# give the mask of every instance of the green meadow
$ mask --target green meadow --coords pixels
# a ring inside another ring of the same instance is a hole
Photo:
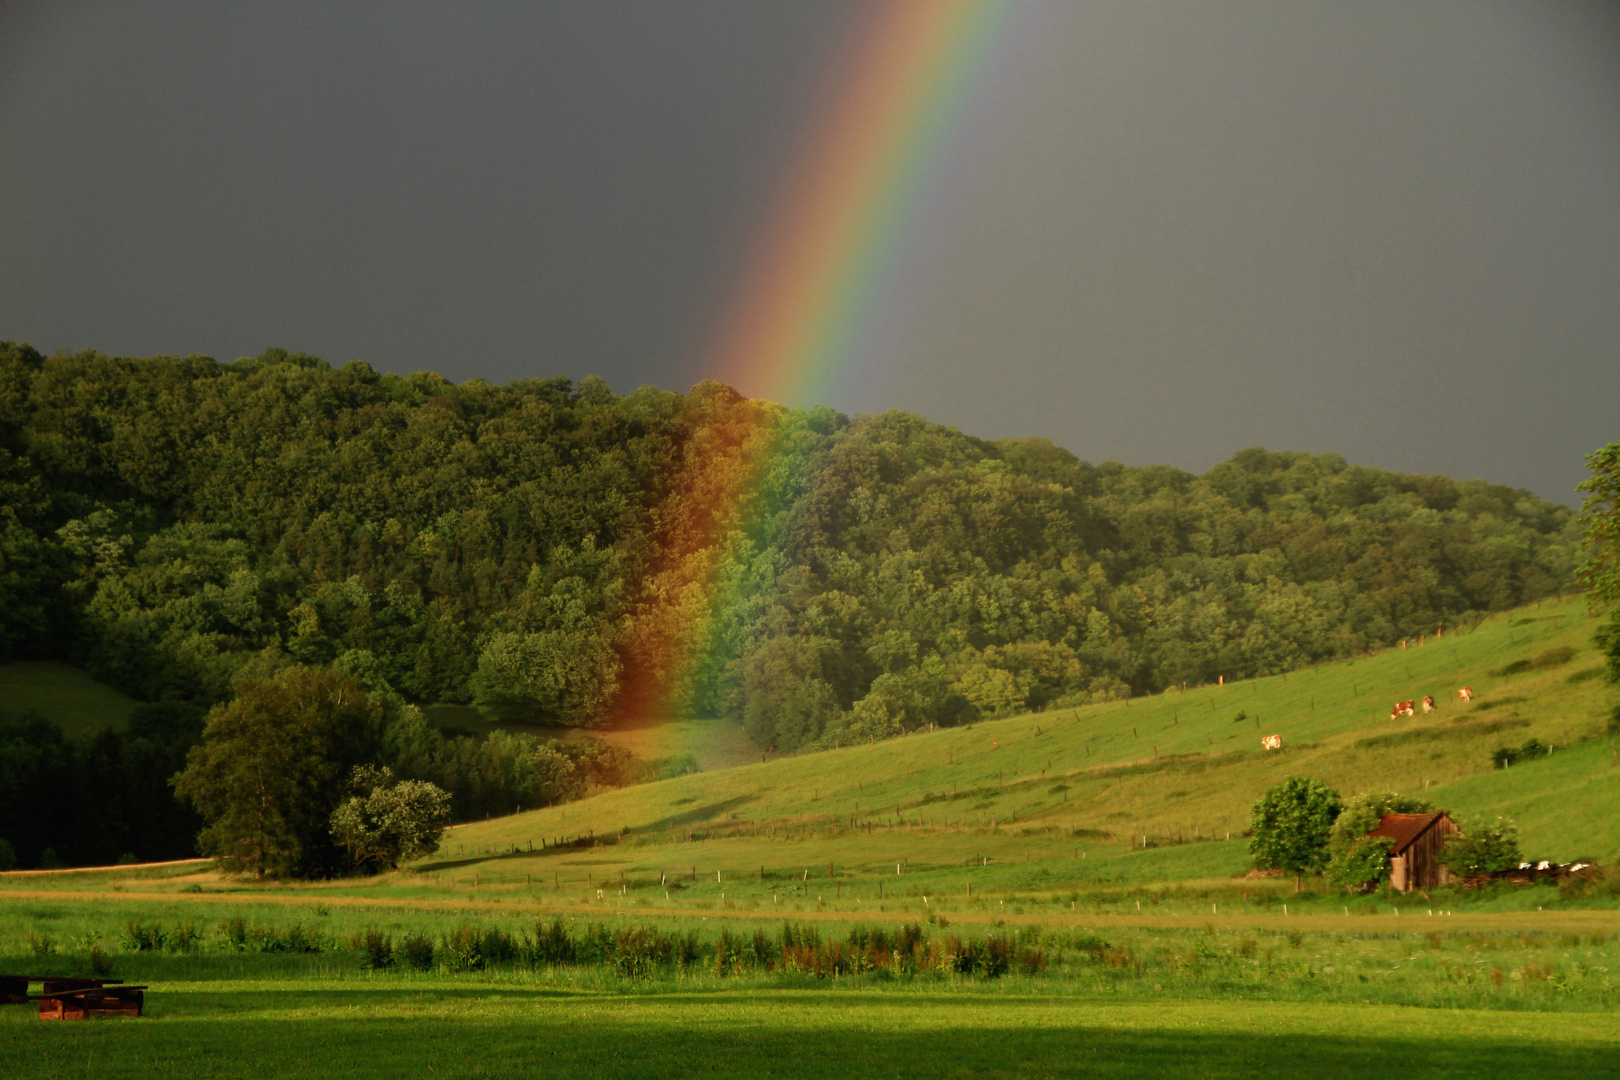
[[[151,988],[145,1019],[41,1025],[28,1005],[0,1008],[0,1063],[12,1077],[147,1074],[157,1069],[205,1077],[395,1075],[408,1070],[463,1076],[520,1076],[555,1067],[618,1075],[846,1075],[858,1071],[913,1076],[1386,1076],[1391,1058],[1425,1076],[1462,1076],[1490,1069],[1537,1077],[1620,1066],[1619,988],[1610,974],[1620,959],[1620,920],[1610,911],[1394,913],[1387,904],[1362,904],[1352,916],[1246,911],[1239,915],[1078,915],[1049,911],[995,919],[916,919],[924,945],[1008,940],[1022,959],[1001,975],[886,963],[818,975],[753,953],[756,940],[777,956],[784,933],[834,946],[905,928],[903,913],[794,912],[654,913],[522,901],[342,896],[331,890],[245,890],[196,872],[163,878],[98,875],[77,892],[15,889],[2,901],[5,969],[83,974],[96,954],[104,972]],[[540,964],[521,952],[560,927],[575,939],[606,942],[602,954],[571,964]],[[681,939],[691,958],[630,969],[622,943],[638,935]],[[413,937],[436,945],[425,971],[407,961],[402,945]],[[497,959],[490,939],[519,942],[519,955]],[[374,970],[376,940],[395,950],[390,966]],[[467,939],[482,942],[487,959],[457,949]],[[203,892],[150,892],[205,883]]]
[[[1584,601],[1571,600],[1508,613],[1405,648],[1269,678],[917,734],[881,743],[763,762],[605,793],[589,800],[457,827],[438,857],[412,869],[434,881],[532,882],[548,877],[566,891],[619,878],[646,894],[660,874],[684,878],[685,895],[717,896],[727,881],[754,894],[806,872],[865,897],[900,867],[898,887],[920,896],[924,885],[964,897],[970,879],[993,889],[1044,873],[1060,885],[1230,876],[1245,869],[1248,808],[1264,790],[1289,774],[1319,776],[1347,796],[1376,786],[1421,793],[1457,813],[1516,816],[1526,857],[1607,860],[1620,851],[1620,774],[1607,730],[1614,692],[1601,677]],[[1494,768],[1492,752],[1534,738],[1552,751],[1504,770]],[[1390,720],[1392,703],[1429,694],[1437,700],[1435,712]],[[1281,751],[1262,750],[1261,737],[1282,735]],[[1473,687],[1472,703],[1455,700],[1460,686]]]
[[[0,714],[17,717],[33,712],[56,724],[69,736],[109,728],[124,729],[137,703],[118,691],[96,680],[84,671],[66,664],[44,661],[21,661],[0,665]]]
[[[1611,1013],[1512,1014],[1481,1010],[1414,1010],[1388,1006],[1282,1005],[1273,1002],[1091,1001],[1032,992],[1023,987],[761,991],[752,987],[674,987],[655,992],[400,980],[388,985],[312,979],[303,982],[241,981],[222,996],[213,985],[182,984],[147,1021],[63,1026],[6,1023],[0,1062],[18,1077],[123,1076],[161,1072],[199,1077],[428,1075],[514,1077],[569,1073],[616,1076],[972,1076],[1351,1077],[1388,1075],[1392,1062],[1425,1077],[1476,1076],[1483,1067],[1518,1076],[1601,1075],[1617,1064]]]
[[[1620,1066],[1620,875],[1591,882],[1349,896],[1319,882],[1247,877],[1247,807],[1285,774],[1319,776],[1347,796],[1374,786],[1422,793],[1464,820],[1513,816],[1526,857],[1613,862],[1620,851],[1620,766],[1608,726],[1615,693],[1600,677],[1583,601],[1513,611],[1400,648],[1282,676],[992,722],[710,771],[454,828],[436,856],[377,878],[289,884],[225,878],[207,864],[0,875],[0,968],[34,974],[106,972],[150,987],[146,1019],[41,1025],[27,1006],[0,1008],[0,1066],[13,1076],[130,1075],[165,1070],[200,1076],[528,1075],[554,1068],[620,1075],[1196,1076],[1601,1075]],[[1500,770],[1491,754],[1534,738],[1550,749]],[[1435,696],[1435,712],[1390,720],[1392,703]],[[697,725],[663,735],[665,753],[714,734]]]

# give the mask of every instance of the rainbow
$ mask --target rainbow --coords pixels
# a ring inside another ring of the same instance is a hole
[[[716,369],[721,380],[769,400],[806,403],[827,400],[850,365],[886,279],[891,277],[930,192],[938,186],[941,164],[981,75],[988,67],[1012,8],[1010,0],[893,0],[875,5],[856,39],[861,45],[832,73],[820,122],[812,127],[792,176],[751,262],[719,346]]]
[[[782,431],[785,410],[769,401],[808,403],[832,397],[862,344],[879,300],[911,245],[922,210],[939,186],[944,159],[1009,23],[1012,0],[876,0],[855,28],[853,45],[834,68],[786,184],[755,246],[707,367],[725,384],[746,389],[755,399],[712,410],[713,429],[696,433],[706,444],[673,479],[659,523],[659,553],[649,571],[637,620],[642,640],[633,644],[613,722],[632,726],[681,715],[698,669],[721,661],[711,631],[728,595],[725,538],[744,527],[763,478],[792,450]]]

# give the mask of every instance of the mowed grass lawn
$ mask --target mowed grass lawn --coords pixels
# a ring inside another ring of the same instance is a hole
[[[1604,1076],[1620,1071],[1620,1018],[1613,1013],[1533,1013],[1236,1001],[1111,1001],[1048,995],[1011,985],[916,988],[595,992],[424,979],[418,987],[388,978],[377,982],[204,982],[166,986],[143,1019],[41,1024],[21,1005],[0,1010],[0,1070],[14,1078],[169,1075],[193,1077],[552,1076],[976,1076],[1321,1077]]]

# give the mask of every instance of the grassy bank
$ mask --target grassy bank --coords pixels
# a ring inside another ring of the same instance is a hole
[[[94,949],[111,975],[151,986],[145,1020],[41,1025],[27,1006],[0,1007],[0,1064],[11,1077],[142,1076],[157,1069],[204,1077],[382,1075],[524,1076],[557,1068],[620,1076],[706,1075],[1103,1076],[1384,1076],[1392,1059],[1423,1076],[1594,1074],[1620,1066],[1612,970],[1620,956],[1620,920],[1610,911],[1399,916],[1065,916],[1051,911],[1000,920],[915,919],[913,958],[1003,940],[1010,963],[1001,973],[897,962],[902,925],[830,912],[781,917],[564,910],[511,903],[456,904],[249,893],[107,894],[9,893],[0,904],[0,967],[37,973],[85,973]],[[546,963],[520,951],[560,936],[581,946],[600,943],[568,963]],[[684,943],[688,956],[629,966],[623,957],[659,937]],[[465,942],[513,942],[518,955],[476,955]],[[401,947],[411,937],[433,943],[433,957],[412,963]],[[846,958],[814,973],[810,952]],[[383,939],[392,964],[374,971]]]
[[[901,859],[926,836],[967,838],[944,845],[964,861],[991,842],[1014,850],[1037,834],[1082,834],[1098,843],[1161,842],[1241,834],[1254,798],[1287,773],[1318,776],[1347,794],[1377,786],[1418,793],[1485,812],[1516,798],[1525,849],[1543,858],[1609,857],[1619,852],[1620,792],[1603,768],[1613,690],[1594,673],[1599,661],[1589,639],[1596,624],[1578,599],[1505,614],[1425,643],[1266,679],[992,722],[740,767],[607,793],[592,799],[456,829],[445,850],[458,865],[475,856],[557,843],[592,838],[652,846],[735,838],[848,842],[853,862]],[[1553,747],[1560,778],[1542,786],[1552,797],[1530,798],[1521,772],[1495,770],[1491,751],[1534,738]],[[1391,703],[1429,694],[1440,702],[1436,712],[1391,721]],[[1578,816],[1555,795],[1562,785],[1581,794]],[[1283,736],[1283,751],[1264,752],[1258,742],[1266,733]],[[867,855],[864,839],[907,836]],[[1456,702],[1455,689],[1466,684],[1476,691],[1473,703]],[[1566,763],[1558,754],[1577,745],[1584,753]]]

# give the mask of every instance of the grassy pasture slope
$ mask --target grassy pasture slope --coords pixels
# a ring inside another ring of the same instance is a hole
[[[25,661],[0,665],[0,712],[14,717],[32,711],[57,724],[70,736],[105,728],[124,729],[136,702],[113,688],[99,682],[77,667],[53,662]]]
[[[1253,799],[1287,773],[1319,776],[1347,795],[1376,786],[1426,793],[1439,804],[1464,813],[1513,813],[1528,856],[1609,859],[1620,852],[1620,786],[1604,732],[1614,693],[1603,680],[1583,676],[1599,662],[1589,640],[1595,624],[1579,599],[1501,614],[1468,631],[1448,631],[1441,641],[1243,683],[986,723],[623,789],[585,801],[457,828],[437,858],[418,868],[432,875],[479,875],[480,883],[550,880],[574,888],[620,878],[644,889],[663,872],[680,872],[689,888],[758,878],[780,882],[813,867],[825,879],[828,862],[858,890],[908,860],[912,872],[952,869],[940,890],[965,888],[970,860],[979,878],[1031,879],[1043,870],[1051,882],[1231,877],[1246,867],[1241,834]],[[1551,756],[1501,771],[1492,768],[1491,751],[1533,738],[1556,746]],[[1429,693],[1441,703],[1436,713],[1391,722],[1391,703]],[[1569,662],[1515,674],[1490,673],[1563,646],[1575,651]],[[551,848],[554,841],[592,836],[621,838],[612,846]],[[1281,733],[1282,752],[1261,751],[1259,738]],[[1475,688],[1471,706],[1454,700],[1459,684]],[[1147,836],[1148,850],[1133,847],[1131,835]]]

